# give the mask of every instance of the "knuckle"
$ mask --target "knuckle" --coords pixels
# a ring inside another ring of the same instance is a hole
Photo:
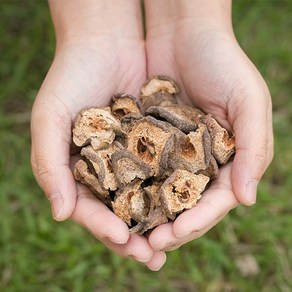
[[[262,143],[256,148],[255,153],[255,158],[257,162],[261,167],[263,169],[265,168],[267,161],[268,156],[267,149],[267,144],[263,143]]]
[[[269,147],[268,147],[267,162],[267,166],[271,163],[274,157],[274,147],[273,143],[270,143]]]
[[[33,172],[35,176],[36,178],[37,176],[37,164],[35,159],[35,155],[32,154],[31,157],[31,164]]]
[[[53,176],[53,172],[52,168],[48,165],[47,161],[43,160],[39,160],[35,162],[35,170],[37,178],[37,180],[40,186],[45,192],[47,194],[48,194],[50,183],[51,177]]]
[[[267,154],[266,149],[263,149],[261,148],[257,150],[256,155],[255,153],[256,158],[260,164],[264,164],[265,163],[267,158]]]

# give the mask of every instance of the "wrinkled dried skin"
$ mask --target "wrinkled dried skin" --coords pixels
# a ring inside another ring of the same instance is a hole
[[[155,210],[160,209],[161,209],[159,212],[164,214],[165,215],[166,213],[161,203],[160,193],[160,189],[165,180],[164,178],[163,180],[159,181],[154,181],[152,185],[143,188],[143,189],[150,199],[150,207],[149,214],[153,214],[154,210],[156,215],[158,211]],[[175,213],[173,216],[169,217],[171,220],[175,220]],[[172,173],[171,173],[167,176],[169,177]]]
[[[150,199],[146,193],[145,192],[141,190],[142,191],[137,192],[131,197],[130,202],[130,210],[129,210],[131,218],[137,222],[142,222],[145,217],[147,217],[150,209]]]
[[[123,187],[128,184],[135,180],[140,179],[144,180],[148,178],[150,174],[150,169],[148,165],[140,159],[130,152],[125,149],[119,151],[112,155],[112,162],[114,173],[120,187]]]
[[[202,174],[209,177],[211,181],[217,178],[219,174],[219,168],[216,159],[211,155],[209,164],[207,168],[203,170],[200,170],[196,173],[198,174]]]
[[[114,142],[111,146],[105,149],[98,150],[94,150],[92,146],[83,147],[81,151],[81,155],[86,157],[91,163],[97,175],[99,181],[103,188],[113,191],[118,188],[118,184],[115,176],[113,171],[112,162],[112,155],[123,147],[118,143]]]
[[[75,165],[73,173],[76,180],[88,186],[94,195],[100,200],[108,206],[111,206],[111,203],[109,193],[107,190],[103,189],[98,180],[97,177],[90,172],[88,166],[85,161],[81,160],[79,160]]]
[[[157,226],[168,222],[168,218],[164,209],[161,205],[160,196],[159,190],[162,184],[162,182],[155,181],[152,185],[151,185],[144,188],[143,189],[148,197],[149,203],[149,207],[148,216],[144,216],[138,221],[139,223],[130,230],[130,232],[135,233],[142,234],[147,231],[147,230],[152,229]]]
[[[206,169],[209,165],[210,160],[211,156],[211,142],[209,133],[205,124],[199,124],[197,129],[195,132],[191,132],[179,140],[179,144],[176,151],[172,157],[170,164],[173,169],[182,169],[187,170],[195,174],[197,171]]]
[[[114,141],[116,132],[118,134],[122,133],[121,125],[119,121],[112,115],[109,106],[104,108],[92,108],[81,111],[78,116],[74,124],[73,131],[73,142],[78,146],[85,146],[89,144],[96,150],[108,147]]]
[[[121,124],[122,130],[126,133],[130,132],[135,122],[144,117],[141,114],[137,113],[131,113],[121,118]]]
[[[130,212],[130,205],[132,196],[142,193],[143,193],[143,191],[140,186],[141,182],[135,182],[134,184],[130,184],[128,185],[123,189],[119,189],[116,193],[115,199],[112,203],[113,212],[129,226],[131,226],[131,220],[132,218]]]
[[[142,86],[141,91],[141,96],[150,96],[158,92],[167,92],[171,94],[175,94],[179,92],[179,89],[176,83],[170,78],[166,76],[159,75],[151,78],[147,80],[145,84]]]
[[[147,230],[152,229],[155,227],[168,222],[168,218],[165,211],[162,207],[157,207],[157,208],[150,213],[149,213],[148,217],[143,218],[138,224],[130,229],[131,234],[132,233],[136,233],[140,235],[141,235],[147,231]]]
[[[151,170],[150,176],[159,176],[167,168],[168,158],[169,153],[172,151],[173,143],[173,135],[169,132],[165,123],[160,121],[158,121],[151,117],[146,117],[136,122],[132,129],[128,134],[128,147],[127,149],[147,164],[148,164]]]
[[[217,161],[218,163],[222,165],[227,163],[229,159],[235,152],[235,141],[234,136],[230,137],[228,132],[225,128],[221,127],[217,121],[209,114],[207,115],[206,116],[206,124],[210,133],[211,139],[211,150],[212,154]]]
[[[173,104],[175,105],[161,106],[152,106],[147,109],[146,114],[165,120],[177,128],[185,133],[188,133],[196,130],[198,126],[202,121],[205,115],[201,110],[184,105]]]
[[[195,206],[210,179],[207,176],[200,174],[199,175],[193,174],[185,170],[176,170],[163,184],[160,190],[161,199],[162,205],[166,211],[168,216],[172,216],[181,212],[185,209],[189,209]]]
[[[112,100],[111,105],[112,114],[121,121],[121,118],[129,114],[133,114],[133,113],[142,115],[141,114],[140,107],[135,97],[128,94],[118,94],[113,96]]]
[[[161,206],[160,197],[159,191],[163,182],[155,182],[151,185],[143,188],[146,193],[150,199],[150,211],[152,211],[159,206]]]
[[[141,103],[143,107],[144,111],[146,111],[149,107],[154,106],[166,106],[174,104],[177,104],[177,101],[175,97],[171,94],[167,92],[158,92],[148,96],[141,96]]]

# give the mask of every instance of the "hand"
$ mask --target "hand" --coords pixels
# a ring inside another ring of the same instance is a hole
[[[146,238],[136,235],[130,235],[128,228],[124,222],[117,217],[91,194],[88,188],[75,182],[70,168],[76,159],[75,155],[70,155],[72,123],[81,109],[88,107],[108,105],[111,96],[118,92],[126,92],[137,96],[140,87],[146,79],[146,69],[144,43],[141,25],[130,22],[139,21],[140,6],[129,2],[121,7],[108,1],[104,2],[103,10],[108,5],[108,11],[102,11],[106,16],[106,21],[102,17],[100,7],[94,7],[103,1],[88,2],[88,9],[85,3],[78,1],[70,1],[70,9],[66,9],[67,2],[61,1],[51,2],[51,8],[57,35],[57,49],[54,61],[39,92],[33,107],[31,124],[32,134],[32,164],[35,177],[51,203],[53,216],[57,220],[64,220],[70,218],[87,228],[91,233],[108,247],[119,255],[131,257],[146,264],[151,269],[158,269],[165,262],[165,254],[161,252],[154,252]],[[74,23],[78,23],[78,15],[83,20],[82,26],[74,27]],[[116,17],[122,22],[124,26],[115,28]],[[127,14],[123,16],[123,10],[132,11],[133,20]],[[98,20],[103,23],[100,25],[91,21],[92,14]],[[126,33],[120,32],[124,28]],[[63,14],[59,11],[68,11]],[[126,20],[121,19],[126,16]]]
[[[182,88],[182,93],[181,97],[185,103],[193,104],[214,115],[219,122],[230,131],[234,131],[236,142],[236,154],[233,162],[221,168],[220,177],[215,180],[199,202],[193,209],[186,211],[177,218],[175,222],[160,226],[153,231],[149,238],[150,245],[156,250],[170,250],[202,235],[218,222],[233,208],[237,206],[239,202],[248,205],[255,203],[256,199],[256,187],[273,156],[273,140],[271,110],[271,100],[266,84],[255,67],[246,56],[239,46],[233,34],[230,18],[231,6],[229,1],[218,1],[215,7],[210,1],[160,1],[156,2],[146,1],[147,27],[147,43],[146,41],[148,68],[148,75],[163,74],[169,75],[171,72],[173,78],[178,81]],[[158,14],[164,6],[163,14]],[[194,4],[196,7],[187,7]]]

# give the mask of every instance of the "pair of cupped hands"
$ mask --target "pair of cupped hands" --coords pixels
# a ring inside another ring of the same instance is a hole
[[[51,9],[57,37],[57,47],[54,60],[39,92],[33,107],[31,124],[32,132],[32,164],[35,177],[51,203],[53,219],[61,221],[69,218],[88,229],[95,237],[116,254],[142,262],[152,270],[159,270],[166,261],[166,251],[173,250],[203,235],[223,218],[228,212],[239,204],[251,205],[256,202],[257,185],[272,159],[273,153],[273,139],[270,95],[266,85],[260,74],[239,46],[234,36],[231,24],[215,18],[211,21],[202,17],[174,17],[175,11],[165,16],[166,12],[155,17],[155,10],[146,7],[146,39],[141,24],[126,24],[124,32],[121,18],[112,16],[112,27],[93,30],[85,27],[72,33],[65,33],[67,16],[60,16],[57,8],[51,2]],[[211,113],[225,128],[235,133],[236,149],[234,160],[220,169],[220,175],[204,193],[198,204],[193,208],[184,212],[173,222],[159,226],[146,236],[130,234],[127,225],[92,195],[89,189],[75,181],[71,170],[77,158],[72,151],[72,125],[78,113],[84,108],[108,105],[113,94],[124,92],[139,97],[140,88],[147,78],[158,74],[167,75],[177,81],[181,90],[180,97],[182,102],[195,105],[207,113]],[[139,18],[136,12],[133,22]]]

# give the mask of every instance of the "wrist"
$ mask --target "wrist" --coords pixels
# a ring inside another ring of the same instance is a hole
[[[72,0],[68,1],[50,0],[49,3],[56,34],[57,44],[64,43],[87,41],[94,42],[102,37],[112,37],[116,39],[122,38],[127,39],[143,39],[143,31],[141,17],[141,9],[140,2],[135,0],[131,0],[123,2],[116,0]]]
[[[149,0],[145,0],[147,32],[147,37],[150,38],[169,33],[175,33],[176,30],[186,27],[191,31],[208,31],[208,30],[225,32],[229,34],[233,34],[231,12],[232,0],[179,0],[181,1],[173,0],[159,0],[155,1]]]

